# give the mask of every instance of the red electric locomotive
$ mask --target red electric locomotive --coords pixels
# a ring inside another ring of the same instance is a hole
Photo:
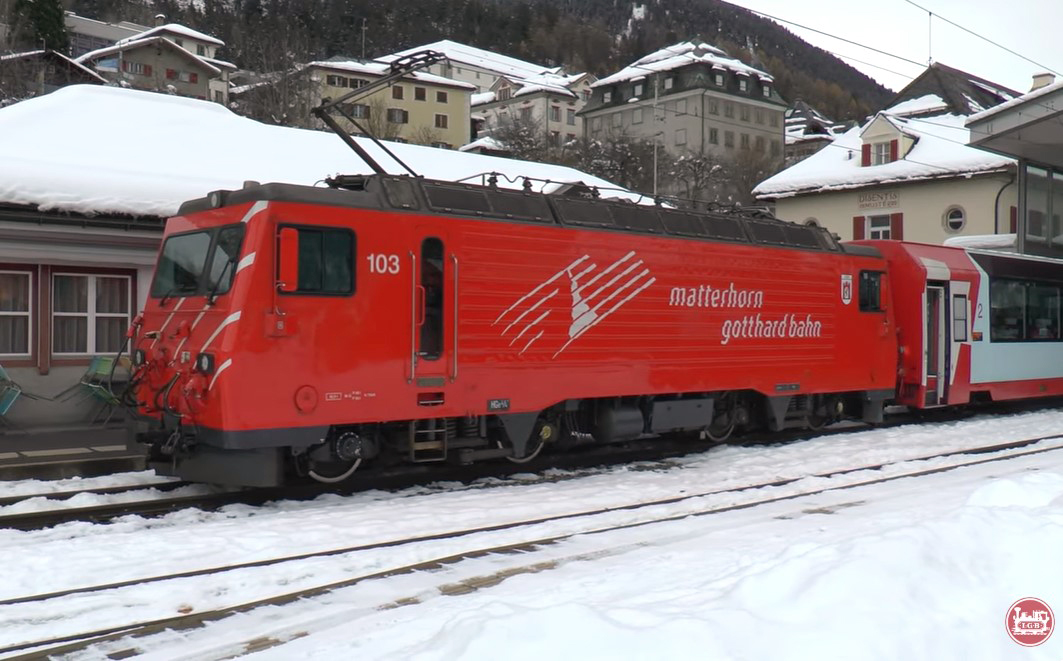
[[[135,329],[136,396],[152,425],[139,439],[151,444],[156,470],[192,480],[252,485],[277,485],[298,474],[329,482],[374,465],[495,458],[525,461],[549,444],[604,443],[678,432],[724,437],[737,427],[816,427],[847,414],[876,422],[897,388],[898,335],[882,246],[841,245],[826,230],[759,217],[702,213],[577,196],[561,196],[385,175],[339,178],[327,188],[277,184],[253,185],[186,203],[168,224],[147,306]]]

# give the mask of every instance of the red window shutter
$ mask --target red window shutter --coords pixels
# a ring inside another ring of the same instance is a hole
[[[1017,219],[1018,219],[1016,206],[1010,206],[1010,216],[1009,233],[1017,233]]]
[[[896,240],[903,240],[903,213],[895,213],[890,215],[890,238]]]
[[[866,167],[871,165],[871,144],[866,143],[862,145],[861,165]]]
[[[144,68],[144,75],[149,76],[153,75],[152,74],[152,66],[150,65],[145,65]]]
[[[865,238],[865,216],[853,216],[853,240],[860,240]]]
[[[890,141],[890,162],[898,161],[899,153],[899,140],[895,139]]]
[[[170,80],[174,79],[178,76],[176,70],[172,69],[166,69],[166,78]]]

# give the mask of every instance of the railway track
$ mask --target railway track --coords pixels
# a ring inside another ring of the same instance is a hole
[[[165,582],[210,577],[211,590],[219,590],[219,579],[251,581],[247,572],[266,567],[291,567],[290,581],[280,581],[289,588],[282,594],[166,617],[148,618],[102,629],[72,632],[48,638],[20,640],[0,649],[0,654],[20,659],[69,653],[104,644],[111,658],[123,658],[138,653],[140,642],[121,642],[132,636],[139,638],[168,630],[185,630],[266,605],[278,605],[329,593],[368,581],[435,569],[490,555],[513,554],[514,562],[492,575],[474,576],[438,587],[444,593],[460,593],[495,583],[513,575],[548,570],[558,565],[558,558],[542,559],[540,551],[575,537],[640,527],[658,523],[753,508],[790,500],[955,470],[961,468],[1063,450],[1063,437],[1055,435],[942,452],[898,461],[868,464],[812,475],[770,481],[733,488],[694,491],[674,497],[557,514],[534,519],[524,519],[407,538],[385,540],[246,563],[234,564],[1,600],[0,609],[42,607],[55,619],[64,619],[63,606],[76,596],[107,593],[107,602],[122,603],[123,592]],[[344,579],[323,583],[314,581],[306,563],[323,557],[355,562]],[[247,642],[244,652],[268,640],[282,641],[293,633],[277,629]],[[418,557],[416,562],[388,565],[386,559],[403,555],[394,553],[400,548]],[[811,477],[814,486],[778,492]],[[628,549],[606,547],[595,553],[613,556]],[[416,598],[397,599],[381,607],[400,607]]]
[[[159,497],[83,506],[70,504],[71,499],[84,494],[117,495],[152,490],[165,494],[192,485],[182,481],[94,488],[27,495],[0,497],[0,508],[14,506],[35,498],[45,498],[52,507],[35,506],[21,511],[16,506],[7,515],[0,509],[0,529],[37,530],[72,522],[107,523],[117,518],[131,515],[153,518],[190,508],[209,511],[236,504],[259,506],[279,500],[308,501],[325,494],[347,495],[375,489],[396,490],[420,487],[420,494],[490,488],[506,484],[567,481],[602,472],[614,466],[638,463],[643,470],[666,469],[674,458],[706,451],[719,445],[708,440],[683,440],[655,438],[612,446],[580,448],[577,452],[543,455],[526,464],[484,463],[469,466],[417,467],[355,475],[350,482],[330,485],[308,484],[275,488],[214,488],[211,492],[174,497]],[[754,432],[729,441],[730,445],[785,444],[814,436],[818,438],[872,428],[861,423],[849,423],[819,431],[797,430],[770,433]],[[999,413],[1015,413],[1063,406],[1063,399],[1054,398],[1041,402],[1021,402],[997,404],[993,410]],[[941,419],[939,414],[931,410],[920,415],[896,414],[875,428],[886,428]],[[532,479],[517,479],[512,476],[534,474]],[[956,412],[951,410],[945,420],[956,420]]]

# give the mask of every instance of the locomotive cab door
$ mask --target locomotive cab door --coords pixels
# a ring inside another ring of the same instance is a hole
[[[434,231],[417,234],[419,242],[415,251],[410,251],[410,360],[408,368],[408,381],[419,390],[418,401],[421,405],[430,406],[444,403],[445,386],[457,378],[456,334],[456,304],[457,260],[453,255],[447,256],[444,237]]]
[[[946,387],[949,381],[948,373],[949,359],[946,317],[946,284],[928,282],[925,294],[924,323],[924,352],[925,406],[937,406],[946,403]]]

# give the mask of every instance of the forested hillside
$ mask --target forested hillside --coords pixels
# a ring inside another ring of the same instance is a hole
[[[776,78],[778,91],[789,101],[799,97],[834,119],[857,119],[880,107],[892,93],[823,50],[811,46],[776,24],[720,0],[664,0],[640,6],[625,0],[296,0],[162,0],[147,5],[133,0],[72,0],[69,8],[79,14],[107,21],[128,20],[152,26],[154,14],[163,13],[168,21],[181,23],[225,40],[227,47],[219,56],[245,68],[263,71],[284,69],[292,63],[340,55],[372,57],[445,38],[537,62],[565,66],[570,72],[587,70],[602,75],[659,48],[681,40],[699,38],[723,48],[732,55],[769,71]]]

